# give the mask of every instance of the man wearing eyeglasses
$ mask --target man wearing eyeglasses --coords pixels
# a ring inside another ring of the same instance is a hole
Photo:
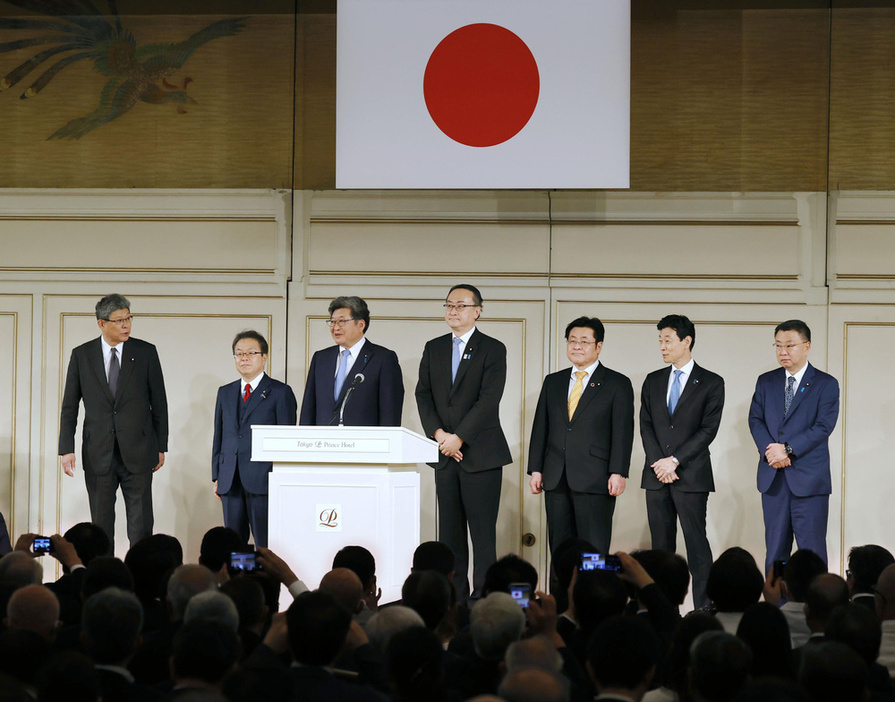
[[[152,533],[153,515],[151,488],[153,473],[164,465],[168,436],[167,403],[163,376],[156,348],[152,344],[131,337],[132,319],[129,300],[117,293],[101,298],[95,309],[100,337],[75,348],[72,352],[65,383],[60,420],[59,452],[65,474],[72,477],[76,466],[75,449],[75,433],[80,402],[84,402],[84,420],[82,436],[82,457],[92,521],[104,529],[114,544],[115,502],[119,485],[124,499],[130,546]]]
[[[836,425],[839,411],[839,386],[836,379],[810,365],[807,360],[811,345],[810,328],[802,320],[788,320],[776,326],[774,348],[781,368],[759,376],[749,414],[750,429],[760,455],[757,479],[758,488],[761,493],[765,527],[766,553],[765,572],[770,572],[774,561],[789,558],[795,536],[798,548],[812,550],[827,562],[826,535],[829,499],[832,490],[828,440]]]
[[[395,352],[371,342],[364,336],[370,327],[370,313],[365,300],[355,296],[347,297],[336,297],[330,304],[328,324],[335,345],[317,352],[312,357],[300,413],[300,425],[401,426],[404,391],[402,372]]]
[[[251,425],[295,425],[297,406],[295,395],[289,386],[268,376],[265,371],[269,348],[266,340],[258,331],[249,330],[238,333],[232,342],[232,352],[240,379],[219,388],[216,401],[212,461],[212,477],[215,493],[222,502],[225,526],[234,530],[248,543],[250,526],[255,546],[268,547],[268,475],[272,469],[272,462],[255,461],[251,459],[252,438]]]
[[[598,318],[579,317],[566,326],[567,356],[574,367],[548,375],[543,382],[532,428],[529,452],[530,491],[534,494],[544,493],[551,551],[570,538],[584,539],[594,545],[599,553],[609,553],[615,500],[624,492],[629,471],[634,432],[634,411],[633,388],[630,379],[598,362],[604,339],[604,326]]]
[[[441,456],[434,466],[438,508],[438,539],[451,549],[455,558],[454,584],[459,602],[463,605],[471,594],[467,576],[469,559],[467,538],[471,537],[473,548],[473,599],[481,596],[487,569],[496,561],[496,531],[503,467],[512,462],[511,453],[500,423],[499,406],[506,380],[506,348],[503,343],[480,332],[475,326],[484,304],[479,290],[472,285],[460,284],[451,288],[444,304],[446,322],[452,332],[427,342],[421,360],[415,396],[424,432],[438,442]]]

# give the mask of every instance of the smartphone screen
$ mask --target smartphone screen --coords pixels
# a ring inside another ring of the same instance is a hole
[[[245,572],[251,572],[260,568],[256,560],[256,553],[251,550],[246,552],[231,552],[230,569]]]
[[[615,572],[621,572],[621,562],[617,556],[594,553],[582,553],[579,567],[579,571],[604,570]]]
[[[34,539],[32,551],[36,555],[42,555],[50,553],[52,549],[52,546],[50,537],[38,536]]]
[[[531,586],[526,583],[515,583],[510,585],[510,594],[513,598],[521,607],[525,608],[529,606],[531,594]]]

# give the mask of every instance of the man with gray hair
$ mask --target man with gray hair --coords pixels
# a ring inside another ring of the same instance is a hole
[[[96,305],[95,312],[101,336],[73,349],[69,364],[62,403],[58,449],[65,475],[73,476],[76,464],[75,437],[80,402],[84,404],[82,459],[92,521],[102,527],[114,543],[115,506],[116,496],[119,486],[124,498],[130,546],[153,533],[153,511],[151,491],[153,473],[163,466],[167,449],[168,427],[167,403],[163,375],[156,348],[152,344],[131,337],[132,319],[129,300],[120,294],[104,296]]]
[[[470,629],[476,654],[482,659],[490,661],[498,661],[502,660],[509,645],[520,639],[525,626],[525,615],[515,599],[510,594],[495,591],[475,604],[470,614]]]
[[[15,550],[0,558],[0,582],[12,584],[19,587],[35,584],[39,586],[42,582],[43,570],[38,560],[32,557],[28,552],[21,550]]]
[[[365,300],[355,296],[339,296],[329,304],[329,317],[326,321],[336,345],[316,352],[311,361],[300,413],[300,425],[400,426],[404,394],[403,378],[397,355],[392,351],[367,340],[364,335],[370,326],[370,314]]]
[[[33,631],[52,643],[61,625],[59,618],[60,612],[60,604],[56,595],[43,585],[31,584],[20,588],[13,593],[7,605],[4,623],[8,629]]]
[[[191,598],[187,604],[184,615],[184,625],[193,621],[214,622],[221,624],[236,634],[239,629],[239,613],[233,600],[223,593],[213,590],[198,593]]]

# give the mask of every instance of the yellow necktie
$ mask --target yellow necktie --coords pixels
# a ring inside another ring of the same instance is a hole
[[[576,380],[568,400],[568,405],[569,419],[571,420],[577,407],[583,391],[583,381],[587,374],[587,371],[575,371]]]

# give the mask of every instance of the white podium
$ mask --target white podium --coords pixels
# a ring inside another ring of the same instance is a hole
[[[437,442],[402,427],[256,426],[252,428],[252,460],[273,461],[273,470],[269,479],[269,547],[286,560],[298,576],[312,589],[317,587],[323,575],[330,570],[335,553],[346,545],[360,545],[370,550],[375,557],[378,585],[382,590],[382,603],[399,599],[403,582],[410,571],[413,552],[419,543],[420,523],[420,479],[415,464],[438,461]]]

